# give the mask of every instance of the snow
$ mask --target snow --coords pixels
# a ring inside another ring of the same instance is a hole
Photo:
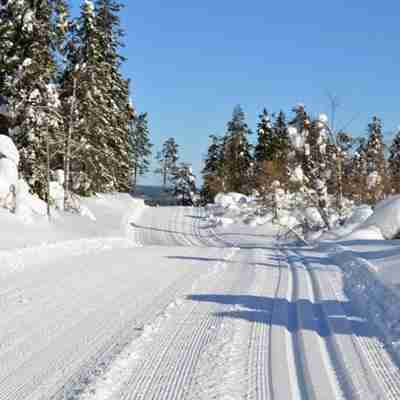
[[[0,156],[6,157],[8,159],[12,161],[17,167],[19,163],[19,153],[16,147],[11,138],[5,135],[0,135]]]
[[[345,271],[350,255],[338,246],[299,249],[286,242],[276,243],[279,227],[271,223],[272,214],[259,215],[260,207],[251,196],[236,194],[218,195],[218,203],[204,209],[192,207],[146,207],[141,200],[115,193],[80,200],[81,206],[89,208],[96,220],[59,212],[51,224],[43,221],[26,226],[12,214],[0,209],[0,242],[5,250],[0,251],[0,289],[1,293],[0,324],[2,339],[0,350],[0,394],[7,389],[7,400],[52,398],[58,394],[67,399],[114,400],[125,398],[164,398],[167,392],[171,398],[245,398],[250,391],[269,399],[270,389],[265,383],[271,377],[275,398],[299,398],[302,388],[311,389],[318,399],[356,398],[356,394],[368,390],[372,398],[387,398],[387,393],[400,393],[398,373],[377,338],[365,333],[370,327],[363,327],[363,336],[357,336],[361,330],[352,326],[355,315],[347,313],[345,289],[354,288],[349,282],[358,282],[354,274],[346,273],[346,283],[341,282],[341,273],[333,262],[340,261]],[[233,223],[210,226],[210,212],[218,212],[221,220],[231,219]],[[365,368],[372,374],[379,373],[379,385],[372,386]],[[349,380],[351,384],[343,388],[338,377]],[[365,265],[370,274],[377,270]],[[398,252],[394,243],[388,250]]]
[[[379,185],[381,181],[381,178],[376,170],[367,175],[367,186],[368,190],[372,190],[377,186]]]
[[[295,126],[289,126],[288,129],[288,135],[290,140],[292,144],[295,149],[299,150],[303,148],[305,144],[304,135],[300,132],[298,130]]]
[[[4,198],[10,193],[10,189],[12,185],[16,186],[18,179],[18,172],[16,164],[11,160],[7,158],[0,158],[0,198]]]
[[[392,196],[387,199],[380,202],[375,206],[374,212],[359,228],[359,230],[367,230],[379,231],[381,236],[386,239],[393,239],[400,231],[400,195],[395,195],[397,196]]]
[[[244,195],[240,193],[230,192],[232,193],[221,193],[217,194],[214,200],[214,203],[222,207],[230,207],[249,203],[249,199]]]
[[[292,172],[291,170],[290,179],[291,181],[301,183],[304,181],[304,174],[303,170],[301,166],[296,166]]]

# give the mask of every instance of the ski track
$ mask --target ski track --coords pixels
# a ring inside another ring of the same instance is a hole
[[[342,399],[391,400],[400,399],[400,373],[370,326],[361,331],[359,325],[367,321],[353,315],[343,291],[340,269],[318,262],[318,255],[275,242],[274,237],[257,239],[236,236],[230,242],[214,227],[206,226],[204,209],[187,207],[143,208],[132,224],[129,218],[125,220],[127,237],[90,239],[52,244],[0,253],[0,260],[6,265],[1,270],[0,297],[0,400],[78,400],[179,400],[233,399],[256,400],[338,400]],[[136,245],[157,251],[160,247],[171,248],[177,264],[187,268],[153,292],[149,289],[142,299],[132,293],[133,280],[127,279],[129,265],[112,268],[105,274],[88,265],[97,257],[106,258],[130,249]],[[204,247],[204,256],[180,256],[179,249]],[[44,249],[51,257],[44,263]],[[91,277],[75,286],[82,276]],[[74,268],[68,268],[68,261],[74,264]]]

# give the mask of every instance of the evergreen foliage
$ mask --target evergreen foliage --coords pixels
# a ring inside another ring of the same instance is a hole
[[[193,205],[195,204],[195,195],[197,191],[195,181],[195,177],[193,174],[190,164],[182,163],[173,169],[171,173],[172,193],[176,197],[179,204],[184,206]]]
[[[251,192],[252,166],[252,147],[248,140],[248,136],[252,133],[245,121],[245,114],[240,106],[236,106],[233,112],[232,118],[227,125],[227,131],[224,140],[224,174],[225,190],[229,191],[247,193]]]
[[[22,1],[8,1],[2,6],[0,14],[0,92],[7,100],[11,117],[8,123],[9,132],[20,151],[21,160],[20,167],[21,175],[26,178],[32,189],[43,198],[47,189],[45,184],[46,176],[47,145],[58,141],[58,134],[62,126],[62,119],[59,114],[60,106],[56,81],[58,68],[55,53],[58,48],[63,36],[62,27],[60,16],[65,12],[66,6],[62,0],[51,0],[36,2]]]
[[[390,147],[390,153],[388,163],[391,180],[392,185],[392,189],[394,193],[400,193],[400,128],[395,135],[392,143]]]
[[[115,190],[127,191],[129,187],[130,176],[129,143],[128,139],[129,121],[132,111],[129,106],[128,83],[122,76],[120,70],[122,59],[118,52],[122,35],[117,14],[121,7],[115,1],[97,1],[96,6],[87,0],[82,6],[80,16],[72,28],[71,37],[65,52],[67,63],[61,83],[67,110],[74,96],[76,100],[76,109],[74,117],[74,142],[83,144],[77,147],[73,165],[75,181],[80,182],[79,189],[81,193],[87,194]],[[74,78],[78,89],[73,93]]]
[[[135,190],[137,183],[137,178],[148,172],[150,168],[150,160],[152,144],[150,143],[149,130],[148,128],[147,113],[143,113],[136,116],[135,114],[131,119],[129,125],[129,146],[130,162],[132,178],[132,189]]]
[[[202,198],[204,202],[212,202],[216,194],[224,191],[224,182],[223,178],[224,166],[224,148],[223,139],[215,135],[210,135],[211,142],[208,148],[207,156],[204,161],[204,167],[202,171],[204,182],[202,192]]]
[[[177,162],[179,158],[178,152],[179,146],[175,141],[175,139],[171,137],[164,142],[161,152],[158,153],[156,157],[158,161],[159,165],[155,172],[161,175],[164,188],[166,188],[167,184],[171,177],[172,173],[175,169],[177,165]]]
[[[368,126],[368,133],[369,135],[365,150],[367,175],[367,186],[371,193],[370,200],[373,204],[374,203],[383,198],[385,194],[386,178],[386,170],[384,152],[384,144],[382,130],[382,125],[380,119],[374,116],[372,121]]]

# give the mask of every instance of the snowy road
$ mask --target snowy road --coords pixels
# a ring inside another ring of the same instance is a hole
[[[130,399],[363,399],[400,399],[400,373],[374,334],[373,328],[360,316],[355,314],[343,291],[340,270],[330,263],[328,256],[308,249],[297,249],[276,241],[277,232],[272,226],[268,234],[249,233],[242,229],[226,231],[205,226],[202,209],[172,207],[168,208],[146,208],[139,219],[132,223],[130,236],[143,247],[129,248],[118,242],[86,252],[76,252],[40,262],[4,275],[0,283],[0,400],[35,399]]]

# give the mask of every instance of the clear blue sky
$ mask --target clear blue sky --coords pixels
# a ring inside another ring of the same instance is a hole
[[[383,119],[385,132],[393,131],[400,123],[399,106],[400,84],[400,32],[399,27],[400,3],[393,0],[378,2],[370,0],[302,1],[282,1],[255,0],[244,2],[221,0],[186,1],[168,0],[154,0],[138,1],[129,0],[122,15],[123,25],[127,32],[123,51],[128,60],[124,68],[125,75],[133,80],[133,99],[139,111],[147,111],[149,115],[152,140],[157,150],[166,138],[174,136],[181,147],[181,160],[192,162],[197,174],[207,149],[208,137],[211,133],[222,134],[234,106],[240,103],[247,114],[250,127],[255,130],[257,117],[264,106],[270,111],[289,110],[300,101],[313,113],[330,111],[326,95],[328,91],[338,96],[342,104],[338,112],[338,124],[347,122],[357,116],[349,128],[356,133],[363,133],[370,118],[374,113]],[[143,183],[159,183],[158,178],[148,176]]]

